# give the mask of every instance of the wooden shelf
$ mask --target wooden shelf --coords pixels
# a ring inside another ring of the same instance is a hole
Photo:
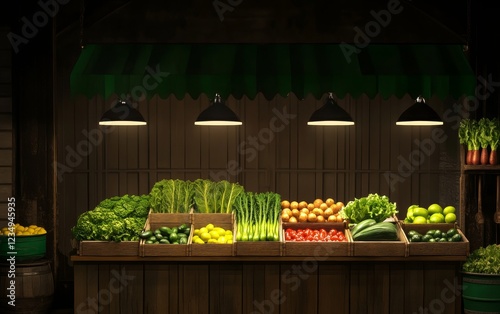
[[[225,256],[181,256],[144,257],[134,256],[81,256],[73,255],[70,260],[75,263],[100,262],[126,262],[139,263],[162,262],[222,262],[299,262],[312,260],[324,262],[325,261],[332,262],[336,261],[341,262],[349,261],[350,262],[362,262],[399,261],[405,262],[424,261],[433,261],[437,262],[450,261],[466,261],[466,256],[414,256],[402,257],[396,256],[370,256],[356,257],[322,256],[316,257],[312,256],[308,257],[302,256],[283,256],[279,257],[271,256],[233,256],[229,257]]]
[[[492,174],[499,173],[500,175],[500,165],[462,165],[462,172],[465,173]]]

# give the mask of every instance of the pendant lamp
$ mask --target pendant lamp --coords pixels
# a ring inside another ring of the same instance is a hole
[[[354,125],[354,122],[350,115],[333,100],[333,94],[329,92],[329,96],[326,103],[320,108],[313,113],[307,123],[308,125],[327,126],[337,126]]]
[[[428,126],[443,125],[443,122],[436,112],[428,105],[425,102],[425,98],[418,96],[415,103],[410,107],[403,112],[396,123],[396,125],[417,126]]]
[[[132,126],[145,125],[147,124],[140,112],[136,109],[132,107],[129,103],[123,100],[118,100],[114,107],[105,112],[99,122],[99,125],[116,126]]]
[[[200,113],[197,119],[194,123],[196,125],[221,126],[243,125],[242,123],[235,113],[228,107],[224,103],[221,99],[220,95],[217,93],[214,100],[212,105],[211,105]]]

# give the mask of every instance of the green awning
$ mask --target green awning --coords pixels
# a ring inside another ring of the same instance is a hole
[[[342,99],[347,93],[356,98],[363,94],[371,98],[379,94],[384,98],[395,96],[399,98],[407,93],[415,98],[419,95],[428,98],[432,96],[457,98],[463,95],[473,95],[476,83],[474,74],[460,45],[395,45],[373,44],[346,55],[346,47],[338,44],[91,44],[84,48],[71,73],[71,91],[73,95],[85,95],[89,98],[99,94],[107,98],[113,94],[151,97],[157,94],[164,99],[173,93],[179,100],[187,94],[196,99],[202,92],[208,95],[220,94],[224,98],[231,94],[238,99],[245,95],[253,99],[260,91],[269,100],[278,94],[284,96],[291,92],[301,99],[310,93],[318,99],[330,91]]]

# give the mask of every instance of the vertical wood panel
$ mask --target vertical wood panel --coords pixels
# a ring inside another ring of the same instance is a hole
[[[318,314],[327,314],[331,313],[334,308],[336,313],[340,314],[345,313],[349,313],[349,289],[345,288],[349,286],[349,264],[320,264],[318,272]]]
[[[235,313],[233,314],[243,313],[242,308],[242,269],[241,265],[233,264],[212,264],[210,267],[210,279],[209,284],[210,288],[210,313],[214,314],[223,313]]]
[[[157,168],[163,169],[167,169],[171,167],[172,133],[172,125],[176,125],[175,124],[176,117],[171,116],[171,107],[173,100],[174,102],[176,97],[172,96],[165,100],[158,97],[155,100],[157,104],[156,109],[156,130],[157,128],[156,137],[156,150],[157,156],[156,160],[157,164]]]
[[[409,313],[418,312],[419,308],[423,304],[424,300],[424,272],[422,264],[412,263],[407,263],[405,266],[405,287],[409,287],[405,291],[405,308],[404,313]]]
[[[120,313],[139,313],[143,312],[144,304],[144,279],[143,264],[127,264],[126,266],[122,264],[118,271],[120,276],[119,280],[123,287],[120,293]]]
[[[110,264],[99,264],[98,267],[98,283],[99,293],[98,295],[99,313],[107,314],[111,314],[110,306],[113,301],[114,296],[112,293],[111,295],[110,286],[111,275],[110,270]],[[109,293],[103,292],[105,291],[109,291]]]
[[[281,277],[282,279],[281,288],[283,292],[283,297],[285,301],[280,308],[280,313],[318,313],[318,308],[317,297],[321,294],[318,290],[318,265],[316,261],[307,261],[305,260],[301,263],[297,263],[281,264]]]
[[[88,307],[88,299],[87,284],[82,284],[76,285],[75,283],[74,290],[74,307],[75,313],[87,313]],[[74,270],[74,282],[86,283],[87,278],[88,274],[87,269],[87,264],[79,264],[73,266]]]
[[[209,266],[201,264],[191,264],[189,265],[183,265],[179,266],[180,275],[179,290],[182,296],[191,296],[188,298],[181,298],[179,301],[179,312],[189,314],[209,314],[209,301],[210,297],[209,288]]]
[[[166,265],[156,264],[144,266],[145,275],[144,276],[144,313],[149,313],[154,314],[158,313],[173,314],[179,313],[179,301],[180,297],[179,292],[179,277],[178,266],[173,264]]]
[[[398,263],[390,263],[390,276],[389,280],[390,290],[390,296],[389,313],[393,314],[404,313],[405,305],[405,269],[404,264]]]

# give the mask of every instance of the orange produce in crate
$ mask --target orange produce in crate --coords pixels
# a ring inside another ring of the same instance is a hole
[[[344,206],[343,202],[336,201],[330,197],[323,201],[321,198],[316,198],[313,202],[309,203],[304,200],[300,201],[292,200],[282,200],[281,203],[282,210],[281,215],[282,222],[287,222],[291,223],[298,222],[344,222],[343,218],[339,214],[339,212]]]

